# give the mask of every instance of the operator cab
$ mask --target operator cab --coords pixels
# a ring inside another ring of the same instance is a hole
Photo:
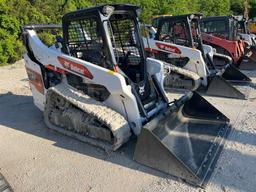
[[[238,21],[232,16],[218,16],[216,17],[209,17],[203,18],[201,24],[202,32],[204,33],[211,34],[218,37],[228,40],[235,41],[239,39],[237,39],[238,27]]]
[[[201,39],[201,35],[199,21],[203,15],[199,14],[186,14],[188,15],[172,16],[168,16],[162,17],[158,19],[158,27],[157,25],[158,31],[155,40],[157,40],[175,44],[188,47],[194,48],[198,48],[202,44]]]
[[[199,23],[202,16],[201,14],[185,14],[187,15],[171,16],[162,16],[158,18],[155,18],[154,24],[157,24],[156,29],[157,27],[157,33],[155,37],[155,40],[169,43],[187,47],[194,48],[201,50],[203,54],[201,33],[200,29],[200,25]],[[160,53],[155,55],[155,58],[171,63],[179,67],[183,67],[189,62],[189,58],[187,57],[169,58],[168,54],[166,53]]]
[[[156,108],[157,103],[162,101],[165,96],[156,89],[151,77],[148,76],[146,68],[146,57],[144,51],[143,43],[140,37],[140,31],[138,19],[139,7],[131,5],[120,5],[105,5],[77,11],[66,14],[63,18],[63,28],[65,51],[66,53],[99,66],[119,73],[124,76],[127,84],[131,85],[134,94],[140,104],[140,108],[144,115],[152,109]]]
[[[111,70],[116,70],[117,65],[131,81],[135,83],[139,83],[145,79],[145,58],[141,41],[138,31],[138,21],[136,20],[138,7],[129,5],[116,5],[112,6],[101,6],[73,12],[68,14],[63,17],[64,43],[66,46],[65,52],[73,56]],[[125,7],[125,9],[121,9],[121,7]]]

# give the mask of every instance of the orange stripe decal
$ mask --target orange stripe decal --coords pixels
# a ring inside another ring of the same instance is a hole
[[[67,73],[65,71],[65,70],[62,69],[54,66],[50,64],[49,64],[45,66],[47,67],[46,68],[53,71],[63,74]]]
[[[158,54],[159,54],[159,51],[155,49],[149,48],[145,48],[145,51],[147,51],[151,53]]]

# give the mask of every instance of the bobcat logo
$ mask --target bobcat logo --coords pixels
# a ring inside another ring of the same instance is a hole
[[[139,94],[142,95],[144,94],[145,90],[145,85],[141,86],[139,86]]]
[[[84,65],[85,64],[79,63],[77,63],[73,61],[71,61],[65,58],[58,56],[57,58],[62,66],[67,69],[84,76],[90,79],[93,79],[93,75],[91,73]]]

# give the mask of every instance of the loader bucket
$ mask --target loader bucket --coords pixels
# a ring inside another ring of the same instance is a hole
[[[208,81],[209,81],[207,89],[205,93],[208,95],[212,95],[213,96],[230,98],[239,99],[246,99],[246,98],[245,94],[244,94],[236,88],[229,82],[224,79],[223,77],[216,75],[217,76],[209,77]]]
[[[251,71],[256,70],[256,61],[253,60],[249,57],[243,57],[242,59],[238,61],[237,66],[238,68],[242,70],[246,70]]]
[[[251,82],[251,79],[239,70],[234,66],[233,65],[229,65],[225,70],[225,71],[222,75],[222,76],[224,79],[233,83],[247,83]]]
[[[223,147],[226,136],[227,137],[230,130],[229,119],[199,95],[193,92],[193,96],[188,100],[179,105],[175,111],[168,110],[165,114],[161,114],[156,118],[144,125],[138,138],[134,155],[134,159],[138,162],[145,165],[182,179],[189,183],[197,186],[204,187],[209,179]]]
[[[239,69],[244,70],[250,70],[248,71],[256,70],[256,47],[254,46],[249,47],[251,48],[246,48],[245,51],[244,56],[239,59],[236,65]]]
[[[256,46],[250,46],[249,52],[250,50],[251,52],[251,54],[250,59],[254,61],[256,61]]]

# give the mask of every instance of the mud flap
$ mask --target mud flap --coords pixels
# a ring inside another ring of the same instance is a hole
[[[210,77],[207,89],[205,93],[208,95],[216,96],[221,97],[231,98],[238,99],[246,99],[246,96],[236,88],[229,82],[224,79],[223,77],[216,75],[217,76]]]
[[[228,65],[230,66],[226,67],[225,71],[222,75],[222,76],[224,79],[233,83],[247,83],[251,82],[251,79],[247,76],[234,66],[232,65]]]
[[[145,125],[142,129],[137,141],[134,158],[137,162],[164,172],[182,179],[189,183],[197,186],[204,187],[209,179],[223,147],[226,136],[227,137],[230,130],[229,119],[199,95],[193,92],[193,96],[188,100],[179,105],[176,101],[177,110],[173,111],[169,110],[165,113],[160,115]]]

